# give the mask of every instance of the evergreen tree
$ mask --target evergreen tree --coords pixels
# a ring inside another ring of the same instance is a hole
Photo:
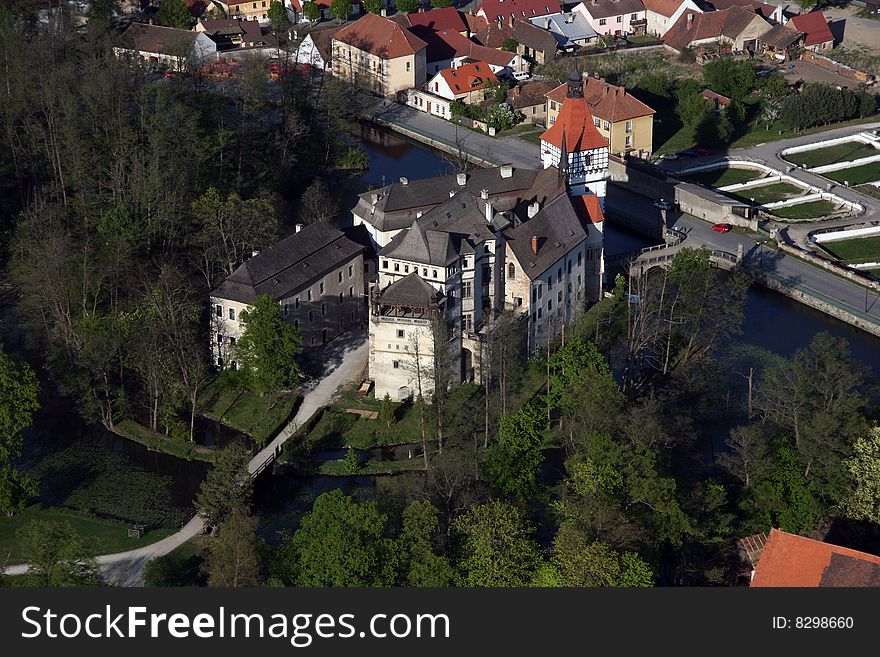
[[[332,0],[330,7],[330,16],[337,19],[340,21],[346,21],[351,15],[353,10],[351,0]]]
[[[241,443],[235,442],[226,447],[217,458],[212,469],[208,472],[201,485],[195,504],[197,511],[206,517],[209,523],[216,526],[224,522],[233,510],[239,507],[247,508],[250,503],[253,487],[253,480],[248,472],[249,452]]]
[[[193,22],[191,13],[183,0],[162,0],[158,11],[155,16],[155,21],[158,25],[175,28],[189,30]]]
[[[241,375],[248,388],[259,393],[276,393],[294,388],[299,384],[301,377],[300,369],[296,361],[301,349],[301,339],[296,328],[282,319],[278,303],[266,294],[257,297],[249,309],[241,313],[240,320],[245,330],[233,348],[233,352],[239,363]]]
[[[418,11],[419,7],[419,0],[397,0],[396,5],[398,11],[405,13],[414,13]]]
[[[366,11],[370,13],[376,14],[380,14],[383,7],[383,0],[363,0],[363,6]]]
[[[261,567],[257,547],[257,541],[254,529],[254,521],[244,506],[236,506],[218,528],[218,534],[209,548],[208,565],[208,585],[214,587],[238,587],[257,586],[262,583]]]
[[[290,21],[287,12],[282,3],[278,0],[272,0],[267,15],[271,23],[274,32],[281,32],[286,30],[290,25]]]
[[[387,392],[381,401],[379,413],[379,420],[385,422],[387,427],[391,427],[396,421],[396,408],[389,394]]]
[[[321,9],[315,2],[311,1],[303,2],[302,10],[303,16],[308,20],[313,22],[319,20],[321,16]]]
[[[34,520],[24,526],[17,532],[23,558],[30,565],[26,576],[29,587],[65,587],[94,586],[100,582],[98,567],[94,557],[95,553],[89,541],[83,538],[68,522],[54,523]]]

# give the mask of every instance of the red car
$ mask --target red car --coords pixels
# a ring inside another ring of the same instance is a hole
[[[169,71],[167,73],[166,71],[163,75],[164,78],[174,78],[175,76],[175,72]]]
[[[712,228],[713,231],[721,233],[726,233],[730,232],[732,228],[731,224],[727,223],[720,223],[718,224],[714,224]]]

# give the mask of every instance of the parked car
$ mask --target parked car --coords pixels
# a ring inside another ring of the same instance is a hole
[[[667,153],[663,153],[660,157],[661,159],[666,160],[674,160],[678,159],[679,155],[673,152],[669,152]]]
[[[719,223],[713,225],[712,230],[716,232],[723,233],[729,233],[732,229],[732,225],[728,223]]]
[[[530,79],[530,73],[523,71],[516,71],[512,73],[512,78],[517,81],[524,81]]]

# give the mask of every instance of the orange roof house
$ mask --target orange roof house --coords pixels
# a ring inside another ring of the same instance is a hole
[[[447,68],[441,70],[428,82],[428,89],[431,93],[450,100],[462,99],[468,102],[474,99],[473,94],[494,85],[498,85],[498,79],[487,63],[481,62],[470,62],[462,65],[455,69]],[[478,94],[480,101],[483,94]]]
[[[768,537],[762,534],[746,538],[740,541],[754,567],[751,587],[880,587],[880,556],[838,546],[789,533],[772,528]]]
[[[421,39],[395,22],[375,14],[367,13],[355,22],[342,28],[333,35],[333,39],[384,59],[392,59],[403,56],[414,54],[425,48],[427,44]]]
[[[826,49],[833,46],[834,38],[827,21],[821,11],[814,11],[809,13],[799,15],[792,17],[792,19],[787,23],[806,35],[804,45],[809,49]]]
[[[644,116],[652,116],[656,111],[628,93],[624,88],[610,84],[601,78],[587,77],[584,80],[584,96],[594,116],[602,120],[614,123]],[[548,93],[546,97],[561,104],[565,98],[567,91],[567,84],[561,84]]]

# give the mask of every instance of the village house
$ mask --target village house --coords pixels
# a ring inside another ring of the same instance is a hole
[[[254,21],[265,24],[269,23],[268,12],[271,5],[271,0],[226,0],[228,17]]]
[[[727,9],[702,13],[687,12],[681,16],[662,38],[665,45],[679,52],[697,46],[728,47],[735,51],[757,52],[759,39],[771,29],[771,25],[763,18],[749,9],[734,6]]]
[[[590,110],[596,129],[607,141],[613,154],[635,153],[647,158],[653,151],[653,124],[654,110],[627,92],[624,88],[609,84],[603,79],[585,75],[583,93]],[[546,95],[546,106],[547,125],[552,126],[556,121],[567,93],[568,84],[558,86]]]
[[[499,85],[498,79],[487,64],[479,61],[460,65],[457,69],[450,68],[442,69],[428,82],[428,91],[437,96],[451,101],[460,100],[468,104],[480,103],[485,99],[487,91]]]
[[[302,41],[298,47],[296,55],[296,62],[303,64],[309,64],[318,70],[329,71],[332,67],[332,38],[340,28],[335,28],[316,29],[309,32]]]
[[[783,22],[783,7],[786,5],[765,3],[758,0],[706,0],[703,3],[705,11],[720,11],[734,7],[739,7],[748,11],[752,11],[771,23]]]
[[[297,328],[305,347],[321,345],[353,327],[359,326],[364,319],[364,247],[347,238],[343,233],[324,221],[306,227],[245,261],[210,294],[212,327],[211,334],[211,352],[214,363],[219,367],[236,367],[231,349],[244,333],[241,315],[259,295],[267,294],[277,301],[282,317]]]
[[[834,37],[822,11],[814,11],[809,13],[794,16],[786,24],[804,34],[804,48],[814,52],[823,53],[831,50],[834,45]]]
[[[576,12],[566,12],[564,13],[552,14],[537,18],[529,19],[531,24],[550,33],[556,40],[558,49],[565,52],[572,52],[580,47],[596,43],[598,39],[597,33],[590,25],[582,13]]]
[[[642,0],[646,10],[647,33],[662,37],[685,11],[701,14],[702,10],[693,0]]]
[[[501,49],[509,39],[514,39],[514,31],[515,27],[510,23],[500,20],[488,23],[480,29],[471,37],[475,42],[487,47],[497,49]]]
[[[534,17],[561,12],[561,3],[557,0],[484,0],[475,14],[490,23],[501,21],[512,25],[516,20],[528,20]]]
[[[513,37],[517,42],[517,53],[526,59],[536,64],[546,64],[551,62],[557,57],[558,43],[555,37],[549,32],[525,21],[517,21],[514,25],[514,32]]]
[[[521,55],[480,45],[454,29],[444,30],[435,30],[431,28],[423,28],[416,32],[419,38],[427,44],[425,57],[427,69],[431,75],[445,68],[456,68],[462,64],[477,61],[486,63],[496,75],[503,75],[511,72],[527,70],[528,65]]]
[[[785,61],[789,59],[803,43],[805,34],[795,28],[790,24],[779,24],[775,25],[759,38],[759,43],[764,53],[781,61]]]
[[[368,13],[356,21],[342,28],[332,36],[332,70],[335,77],[383,96],[391,96],[402,90],[421,86],[426,81],[426,64],[425,55],[427,44],[422,40],[390,19],[372,13]]]
[[[647,24],[645,7],[640,0],[586,0],[576,6],[573,10],[582,14],[596,33],[600,35],[608,35],[616,37],[645,34]]]
[[[149,64],[155,64],[167,67],[177,71],[182,71],[192,66],[198,66],[217,57],[217,45],[206,33],[132,22],[120,36],[114,48],[114,54],[119,58],[135,58]]]
[[[750,587],[880,587],[880,556],[855,550],[793,534],[777,529],[771,529],[768,535],[761,533],[737,541],[744,561],[752,567],[750,582]]]
[[[547,104],[546,95],[556,86],[555,81],[539,80],[514,86],[507,92],[507,102],[514,109],[522,113],[526,121],[533,124],[547,126],[546,111]]]
[[[217,51],[223,51],[240,48],[252,48],[266,45],[267,41],[258,22],[254,21],[233,19],[203,20],[199,19],[194,30],[205,34],[217,45]]]

